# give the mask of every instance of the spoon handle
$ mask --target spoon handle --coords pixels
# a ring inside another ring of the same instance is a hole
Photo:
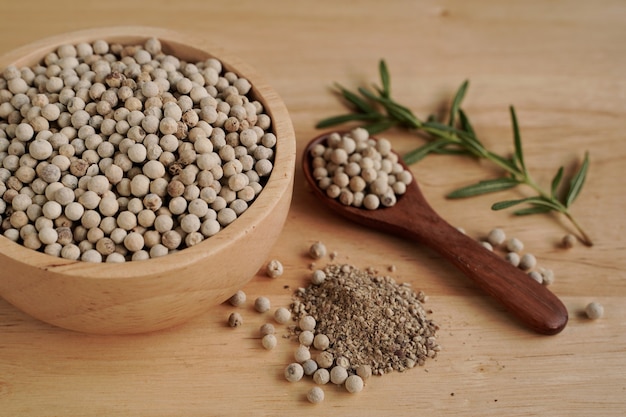
[[[528,276],[525,272],[514,266],[473,239],[465,235],[433,213],[433,216],[423,216],[419,222],[409,222],[405,228],[406,235],[419,241],[436,251],[457,267],[479,287],[497,300],[512,314],[524,324],[538,333],[550,335],[557,334],[567,325],[568,313],[562,302],[544,286]]]

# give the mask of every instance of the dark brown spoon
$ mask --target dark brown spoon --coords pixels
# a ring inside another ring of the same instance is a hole
[[[557,334],[566,326],[568,319],[568,312],[560,300],[543,285],[530,278],[527,274],[492,252],[484,248],[480,243],[460,232],[440,217],[427,203],[415,180],[408,186],[405,194],[399,197],[396,204],[391,207],[372,210],[347,206],[327,196],[323,190],[319,188],[312,174],[310,148],[315,144],[324,143],[328,135],[324,134],[312,140],[304,151],[303,168],[305,178],[320,201],[333,210],[349,219],[368,227],[421,242],[436,251],[462,271],[479,287],[497,300],[522,323],[538,333],[550,335]]]

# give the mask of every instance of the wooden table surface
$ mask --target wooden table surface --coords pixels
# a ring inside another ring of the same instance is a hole
[[[463,80],[471,81],[464,108],[474,120],[474,126],[489,147],[504,154],[513,150],[508,105],[516,106],[526,151],[526,164],[539,182],[548,184],[560,164],[573,168],[588,149],[591,161],[587,182],[572,210],[594,240],[595,245],[564,250],[557,245],[569,226],[558,216],[541,215],[514,219],[509,211],[491,212],[488,206],[497,199],[528,196],[526,188],[462,201],[445,200],[446,193],[462,185],[498,174],[487,164],[452,156],[431,156],[412,168],[429,202],[447,220],[478,239],[496,225],[522,240],[541,265],[555,270],[556,281],[550,288],[562,299],[570,314],[569,325],[557,336],[539,336],[524,329],[439,256],[417,244],[361,228],[336,217],[321,206],[304,186],[301,170],[297,167],[292,207],[283,232],[271,253],[285,265],[285,274],[274,281],[259,273],[244,289],[250,298],[267,295],[275,306],[288,306],[293,289],[306,284],[311,261],[305,254],[310,244],[318,239],[338,254],[337,260],[364,268],[371,266],[385,273],[390,264],[398,269],[390,275],[428,293],[432,317],[440,326],[441,353],[423,367],[370,379],[363,392],[354,396],[337,387],[326,387],[326,402],[312,406],[303,398],[313,382],[288,383],[281,375],[296,345],[283,337],[274,351],[262,350],[257,328],[271,317],[253,312],[250,302],[240,310],[246,323],[235,330],[224,325],[233,308],[224,304],[180,327],[145,335],[97,336],[71,332],[36,321],[0,299],[0,416],[306,416],[310,415],[451,416],[614,416],[626,414],[626,223],[623,178],[626,173],[626,5],[622,0],[574,1],[329,1],[106,1],[5,1],[0,12],[0,54],[47,36],[80,29],[116,25],[148,25],[187,31],[207,37],[253,65],[279,93],[291,111],[300,153],[307,141],[317,133],[315,122],[344,110],[328,90],[335,80],[352,87],[377,80],[377,61],[384,57],[390,67],[395,97],[423,117],[442,108]],[[401,154],[424,142],[410,133],[390,132],[387,136]],[[596,322],[586,319],[581,310],[594,299],[605,306],[605,316]]]

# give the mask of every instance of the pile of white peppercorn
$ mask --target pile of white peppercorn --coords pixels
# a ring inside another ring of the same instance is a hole
[[[325,396],[324,385],[340,386],[353,395],[362,391],[369,377],[395,371],[403,371],[425,363],[426,358],[435,358],[440,348],[436,340],[437,325],[427,318],[421,304],[427,298],[422,292],[414,293],[407,284],[396,284],[390,277],[376,277],[372,268],[362,272],[353,266],[329,264],[325,269],[318,269],[311,263],[310,286],[294,291],[294,301],[290,307],[278,307],[272,311],[273,322],[265,322],[259,330],[262,348],[272,351],[278,344],[277,325],[285,325],[287,332],[282,337],[298,341],[293,353],[293,361],[284,367],[284,376],[287,381],[294,383],[309,378],[315,385],[309,388],[306,397],[310,403],[322,402]],[[328,257],[333,261],[337,256],[336,252],[328,253],[325,244],[317,240],[309,247],[308,256],[315,261]],[[283,275],[284,268],[280,261],[273,259],[266,264],[264,272],[268,278],[277,278]],[[255,298],[253,306],[256,313],[267,314],[272,309],[268,297],[260,296]],[[241,308],[246,302],[246,293],[239,289],[229,300],[230,305]],[[243,318],[239,311],[230,312],[227,322],[230,327],[236,328],[242,326]],[[357,320],[360,313],[362,321]]]
[[[159,40],[151,38],[142,45],[110,44],[103,40],[60,46],[32,67],[7,67],[0,78],[0,220],[3,236],[29,248],[69,259],[96,262],[120,262],[158,257],[192,246],[213,235],[234,221],[256,198],[272,170],[276,138],[262,104],[253,97],[251,82],[224,68],[214,57],[193,64],[163,52]]]
[[[389,141],[383,138],[375,139],[369,137],[368,131],[362,128],[357,128],[344,135],[334,132],[329,135],[324,143],[319,143],[313,146],[310,151],[312,174],[319,188],[325,191],[326,195],[331,198],[336,199],[345,205],[364,208],[372,210],[382,207],[389,207],[395,205],[398,196],[406,193],[406,186],[412,182],[412,175],[399,161],[398,155],[393,152]]]

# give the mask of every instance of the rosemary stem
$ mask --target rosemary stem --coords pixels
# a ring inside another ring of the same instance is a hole
[[[575,219],[568,210],[567,210],[562,213],[566,216],[566,217],[576,229],[578,231],[579,235],[579,240],[585,245],[589,247],[593,246],[593,243],[591,239],[587,234],[583,228],[581,226]]]

